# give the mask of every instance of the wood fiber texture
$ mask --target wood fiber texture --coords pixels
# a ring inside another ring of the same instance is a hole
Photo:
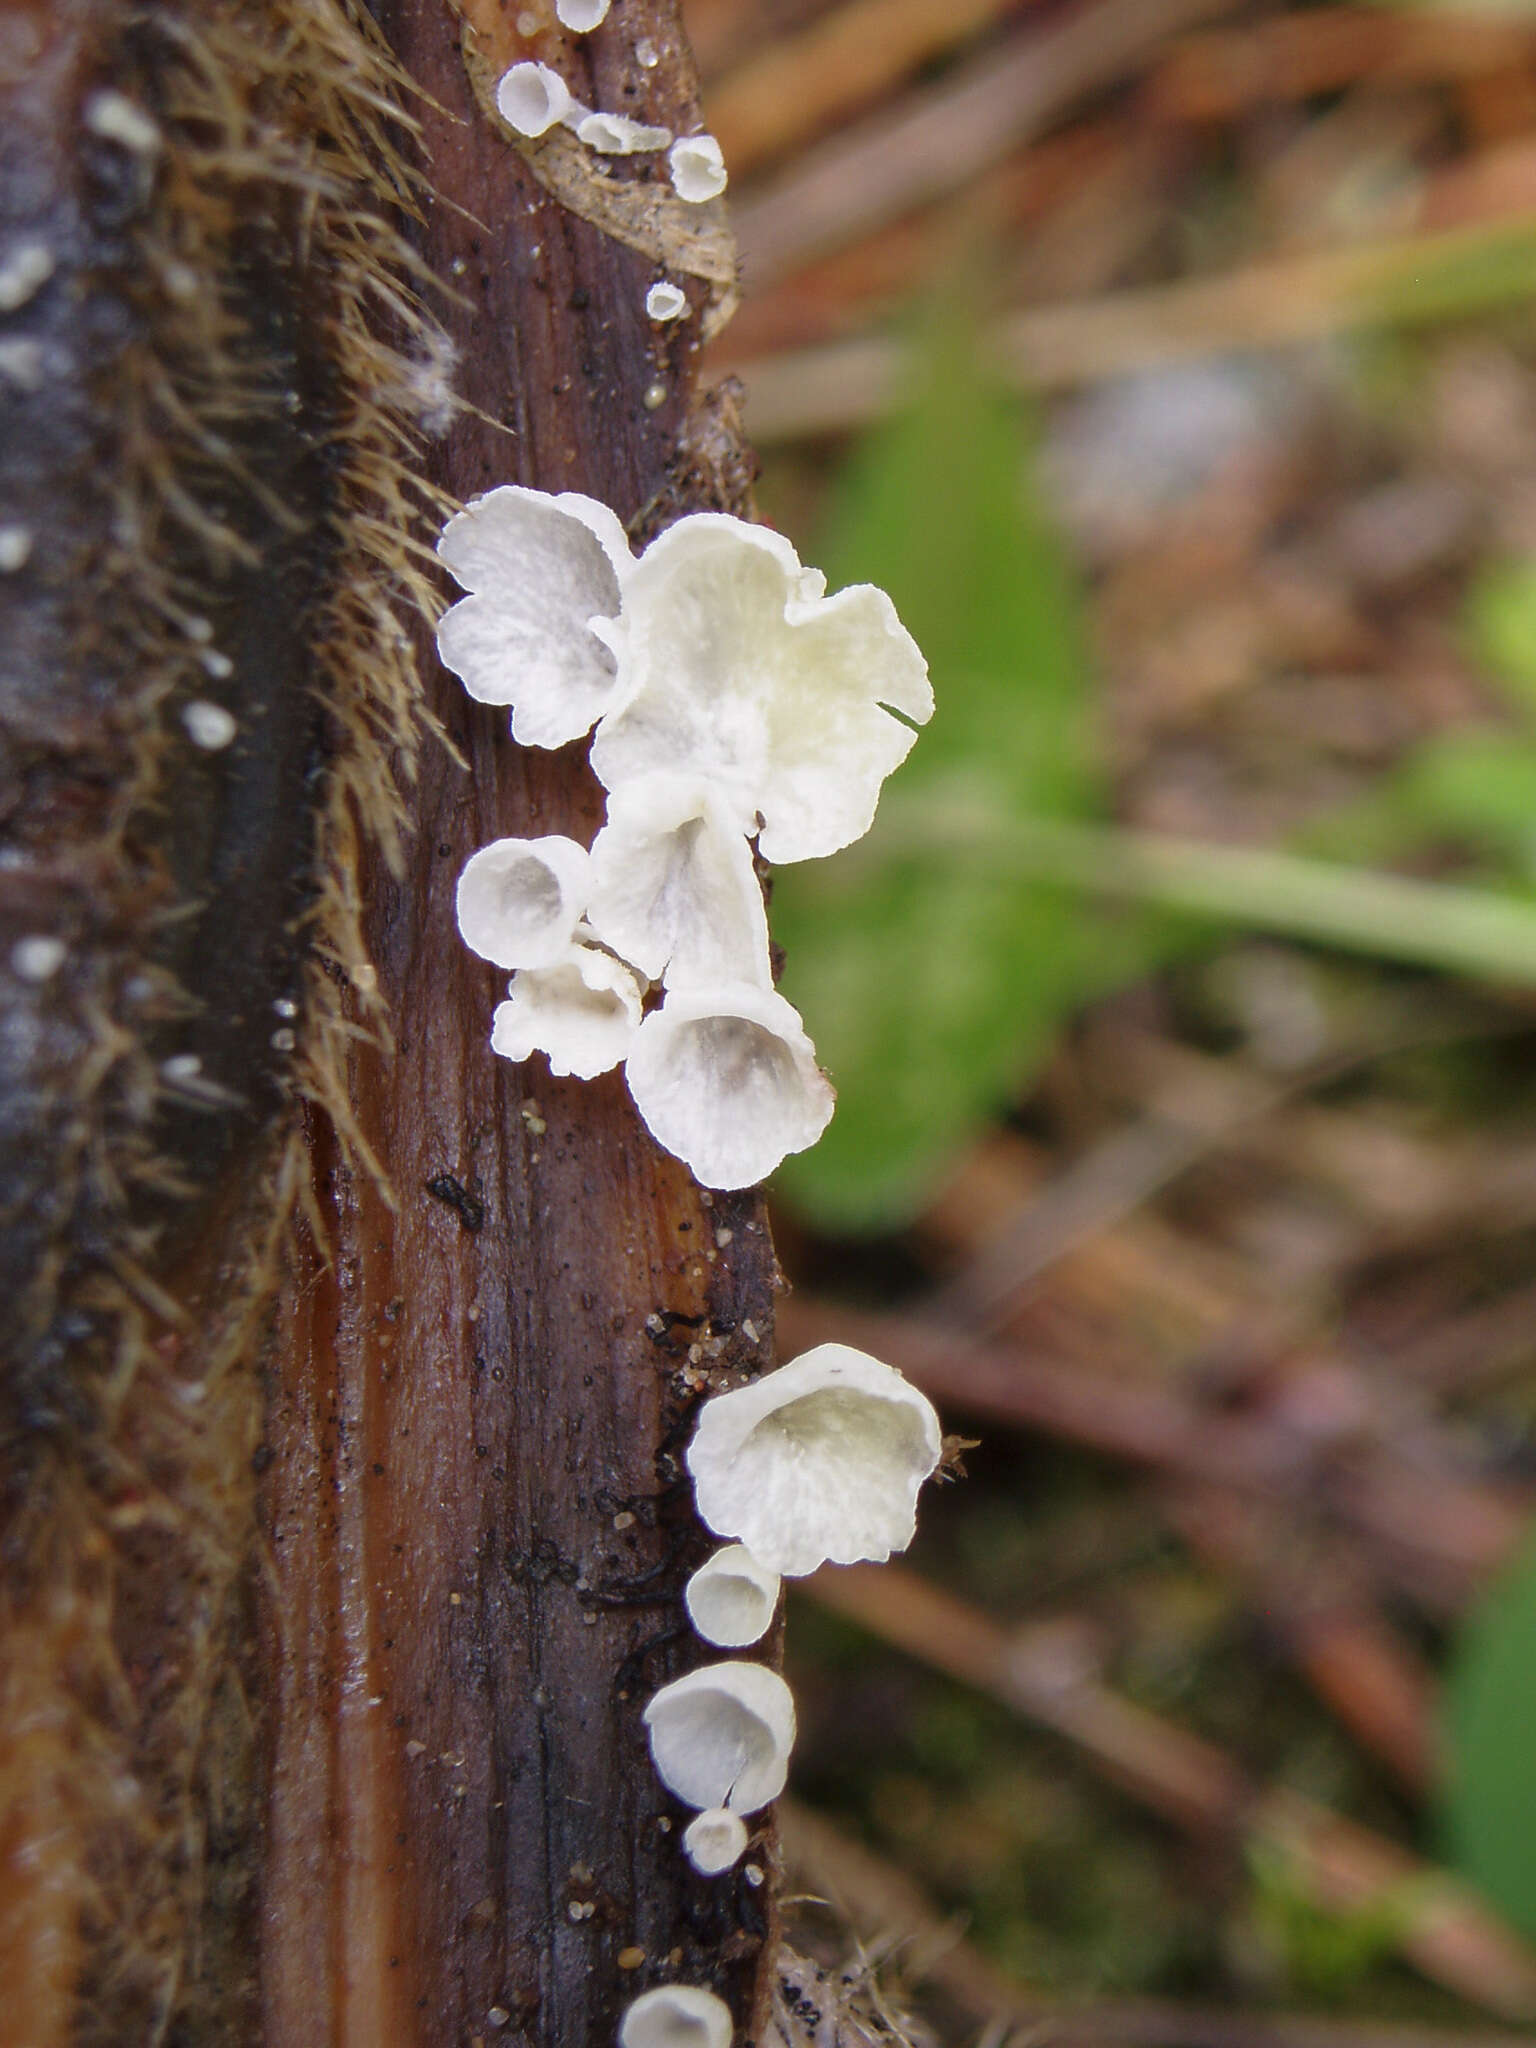
[[[294,1277],[271,1354],[262,1502],[271,1566],[265,1640],[271,1757],[262,1905],[263,2048],[415,2048],[449,2042],[604,2048],[628,1999],[657,1981],[709,1984],[731,2002],[741,2042],[758,2030],[766,1984],[773,1848],[766,1828],[735,1874],[702,1880],[678,1848],[685,1818],[651,1771],[640,1712],[655,1687],[711,1654],[683,1626],[682,1583],[711,1546],[693,1516],[679,1458],[698,1397],[765,1367],[777,1273],[759,1198],[703,1194],[641,1127],[618,1073],[589,1083],[551,1080],[541,1058],[517,1068],[489,1053],[489,1021],[503,978],[467,953],[453,927],[453,885],[470,852],[496,836],[562,832],[589,841],[602,809],[581,745],[545,755],[514,746],[502,711],[472,704],[423,643],[429,705],[463,760],[429,746],[410,798],[414,834],[398,879],[377,862],[361,873],[365,934],[393,1041],[358,1039],[348,1078],[353,1117],[392,1194],[312,1116],[310,1153],[326,1249]],[[640,540],[685,509],[743,509],[740,447],[695,407],[693,321],[655,328],[643,310],[656,267],[553,200],[476,102],[460,48],[461,23],[442,0],[387,0],[376,17],[421,94],[421,164],[430,182],[416,245],[442,285],[463,411],[423,457],[427,480],[461,501],[504,481],[586,492],[614,506]],[[581,97],[685,130],[696,110],[677,19],[653,0],[635,0],[581,44],[548,27],[525,54],[555,51]],[[633,53],[646,38],[661,61],[647,70]],[[635,159],[615,177],[660,176]]]

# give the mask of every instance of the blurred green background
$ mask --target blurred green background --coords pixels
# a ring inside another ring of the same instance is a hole
[[[829,1334],[867,1342],[931,1387],[950,1428],[981,1440],[962,1483],[929,1492],[917,1545],[882,1595],[865,1572],[826,1576],[792,1601],[789,1656],[804,1727],[787,1851],[808,1893],[830,1897],[942,2040],[1378,2043],[1531,2037],[1536,2005],[1536,1065],[1536,11],[1523,7],[869,0],[693,0],[707,113],[732,165],[745,303],[713,350],[764,453],[760,507],[831,580],[881,584],[929,657],[939,705],[859,848],[773,876],[783,980],[840,1092],[829,1135],[777,1176],[786,1355]],[[808,1907],[805,1939],[843,1939]]]

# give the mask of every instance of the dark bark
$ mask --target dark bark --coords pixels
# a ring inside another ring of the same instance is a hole
[[[498,2041],[562,2048],[610,2043],[626,2000],[657,1981],[710,1984],[730,2000],[744,2041],[758,2025],[771,1893],[766,1832],[735,1875],[697,1878],[677,1847],[685,1817],[651,1772],[639,1712],[656,1686],[709,1654],[682,1626],[681,1584],[706,1551],[678,1460],[698,1394],[765,1365],[776,1270],[758,1199],[703,1195],[642,1129],[618,1074],[590,1083],[551,1080],[541,1060],[513,1068],[487,1048],[499,976],[466,953],[453,928],[452,889],[465,858],[494,836],[558,831],[589,840],[601,807],[580,746],[547,756],[514,747],[501,711],[473,705],[423,646],[430,703],[468,767],[430,750],[411,799],[415,830],[404,876],[368,873],[366,931],[395,1043],[358,1042],[349,1084],[357,1125],[388,1176],[393,1201],[315,1117],[310,1145],[327,1246],[290,1289],[272,1356],[264,1502],[272,1565],[265,1664],[274,1685],[262,1935],[265,2048]],[[695,453],[692,331],[651,328],[642,303],[655,266],[550,198],[475,103],[446,0],[390,0],[380,24],[424,94],[422,156],[434,189],[418,233],[422,256],[456,294],[445,321],[462,354],[457,389],[474,407],[426,457],[430,480],[461,499],[505,480],[591,493],[645,531],[666,513],[707,505],[740,510],[738,483]],[[638,0],[576,53],[593,67],[592,101],[685,127],[693,92],[674,15]],[[632,55],[642,36],[662,55],[649,72]]]

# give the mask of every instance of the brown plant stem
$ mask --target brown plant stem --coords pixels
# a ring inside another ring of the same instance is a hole
[[[363,870],[364,929],[391,1033],[356,1039],[347,1082],[354,1119],[389,1184],[370,1178],[317,1114],[309,1127],[315,1198],[325,1235],[296,1273],[272,1356],[265,1510],[271,1561],[266,1664],[275,1673],[262,1961],[266,2048],[428,2048],[445,2041],[565,2048],[611,2041],[625,2001],[658,1981],[709,1985],[729,2000],[742,2039],[754,2034],[772,1936],[771,1887],[696,1877],[677,1849],[682,1819],[650,1770],[639,1712],[652,1689],[702,1656],[679,1622],[681,1580],[703,1551],[675,1454],[700,1387],[764,1365],[776,1268],[755,1196],[707,1197],[640,1127],[619,1074],[582,1084],[493,1058],[486,1043],[499,978],[466,952],[453,928],[453,883],[471,850],[500,834],[593,833],[600,799],[580,745],[550,756],[515,748],[503,712],[473,705],[422,645],[429,702],[467,766],[438,749],[422,764],[404,875]],[[723,469],[687,439],[695,400],[693,324],[654,329],[642,304],[654,267],[551,198],[479,109],[460,52],[461,24],[440,0],[390,0],[378,18],[421,92],[421,155],[433,188],[416,236],[423,260],[454,294],[445,320],[458,351],[456,390],[470,408],[425,456],[428,481],[461,500],[505,480],[599,496],[645,533],[686,508],[740,509],[741,452],[722,428]],[[586,98],[684,128],[694,116],[693,83],[675,15],[661,0],[639,0],[561,60]],[[649,72],[633,56],[643,37],[663,56]]]

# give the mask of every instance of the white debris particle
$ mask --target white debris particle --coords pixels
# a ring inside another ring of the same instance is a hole
[[[220,751],[232,743],[238,732],[238,722],[226,708],[206,700],[196,699],[185,705],[182,712],[182,722],[189,737],[198,748],[211,752]]]
[[[205,670],[210,677],[216,680],[226,680],[233,672],[233,661],[219,650],[210,648],[203,651],[200,657]]]
[[[161,139],[159,127],[147,113],[123,95],[111,89],[104,89],[94,93],[84,108],[84,123],[93,133],[138,155],[147,156],[158,151]]]
[[[48,280],[55,268],[55,257],[46,243],[34,240],[16,243],[0,261],[0,313],[13,312],[26,303]]]
[[[11,949],[10,962],[13,973],[20,979],[34,983],[42,983],[52,978],[63,964],[67,951],[64,941],[53,935],[32,935],[18,940]]]
[[[20,390],[31,392],[41,389],[45,378],[45,356],[42,344],[32,339],[12,338],[0,341],[0,380],[7,381]]]
[[[655,69],[660,61],[659,54],[654,44],[647,38],[643,38],[636,44],[634,54],[639,65],[646,70]]]
[[[29,558],[32,550],[32,536],[29,529],[19,524],[0,525],[0,573],[8,573],[20,570]]]
[[[538,33],[540,26],[539,16],[531,10],[523,10],[516,18],[517,33],[524,38],[530,38]]]
[[[648,316],[658,323],[670,322],[684,315],[688,310],[687,296],[681,288],[669,280],[662,280],[652,285],[647,292],[645,303]]]
[[[293,1051],[297,1042],[295,1033],[290,1027],[281,1027],[270,1035],[269,1044],[273,1050],[284,1053]]]
[[[659,381],[655,381],[648,386],[644,392],[642,402],[647,411],[656,411],[665,403],[667,395],[666,385]]]
[[[173,1084],[193,1080],[201,1075],[203,1063],[201,1057],[192,1053],[183,1053],[168,1058],[161,1063],[160,1072],[163,1079]]]

